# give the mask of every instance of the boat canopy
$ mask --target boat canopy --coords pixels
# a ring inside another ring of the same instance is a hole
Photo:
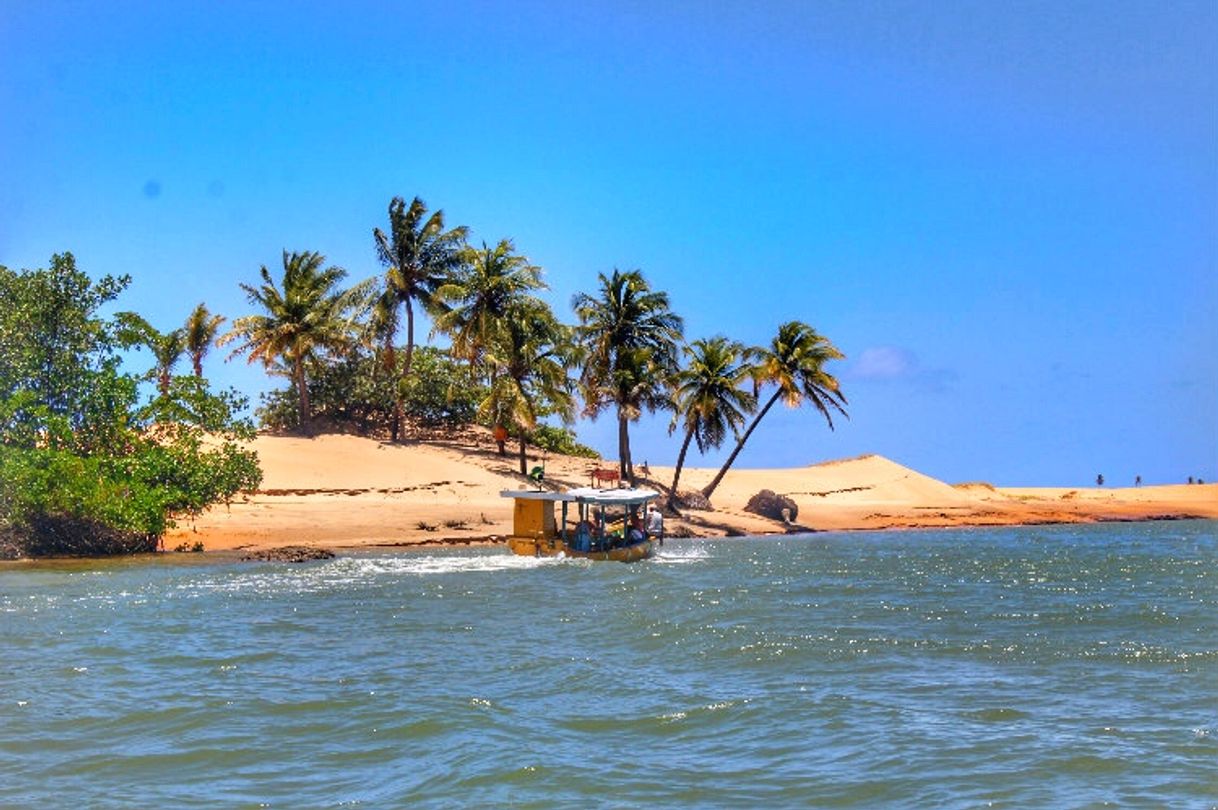
[[[659,497],[659,493],[653,490],[637,488],[633,489],[600,489],[589,487],[583,487],[560,492],[524,490],[501,490],[501,497],[528,500],[625,506],[645,503]]]

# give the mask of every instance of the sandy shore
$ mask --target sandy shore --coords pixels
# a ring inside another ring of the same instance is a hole
[[[336,547],[367,547],[480,542],[510,533],[511,507],[498,493],[522,485],[515,456],[499,457],[490,438],[474,432],[461,441],[390,444],[351,436],[327,435],[311,438],[260,436],[254,443],[265,473],[261,490],[182,523],[165,538],[166,549],[202,541],[207,550],[253,549],[295,544]],[[1198,516],[1218,519],[1218,485],[1145,486],[1140,488],[995,488],[986,484],[948,485],[877,455],[788,469],[740,469],[731,471],[715,494],[713,512],[688,512],[682,520],[668,520],[669,529],[698,536],[784,533],[791,527],[743,511],[749,498],[763,488],[790,496],[799,507],[796,525],[813,530],[848,530],[1086,522]],[[564,486],[587,486],[591,469],[609,463],[550,455],[545,461],[548,481]],[[716,470],[689,468],[682,474],[682,489],[695,489],[708,482]],[[651,467],[651,480],[664,485],[671,481],[672,468]]]

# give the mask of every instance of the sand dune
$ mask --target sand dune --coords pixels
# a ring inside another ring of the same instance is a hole
[[[408,545],[481,542],[510,532],[510,505],[498,492],[523,484],[515,454],[499,457],[488,433],[474,430],[458,441],[390,444],[360,437],[328,435],[311,438],[260,436],[253,442],[264,471],[262,489],[227,506],[217,506],[195,520],[186,520],[165,538],[167,549],[201,540],[209,550],[300,544],[343,546]],[[797,527],[820,530],[870,529],[1075,522],[1191,516],[1218,518],[1218,485],[1147,486],[1135,489],[996,488],[979,483],[952,486],[876,454],[788,469],[737,469],[730,472],[714,495],[714,512],[687,512],[681,520],[669,520],[669,528],[698,536],[781,533],[793,528],[743,511],[750,497],[763,488],[790,496],[798,505]],[[613,463],[550,455],[530,456],[529,465],[545,463],[547,481],[557,487],[586,486],[591,469]],[[681,490],[701,488],[713,478],[716,470],[689,468],[682,473]],[[652,467],[650,482],[663,487],[671,481],[672,468]]]

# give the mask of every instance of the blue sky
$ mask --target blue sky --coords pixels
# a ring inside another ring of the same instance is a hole
[[[0,13],[0,265],[42,268],[52,253],[70,249],[90,274],[130,273],[135,279],[123,302],[168,329],[200,301],[233,318],[249,311],[237,284],[278,263],[282,249],[319,251],[359,279],[379,272],[371,238],[393,196],[419,196],[488,243],[506,236],[546,272],[555,309],[569,318],[572,293],[594,288],[597,272],[636,267],[669,293],[692,338],[720,332],[753,344],[769,340],[780,322],[798,317],[831,338],[849,357],[837,366],[852,414],[831,433],[811,410],[771,413],[737,463],[743,466],[794,465],[874,451],[947,481],[1080,485],[1102,473],[1112,483],[1218,479],[1218,10],[1213,2],[895,2],[505,3],[386,4],[8,2]],[[678,446],[660,417],[635,429],[635,458],[671,464]],[[253,393],[274,385],[259,369],[215,356],[209,376]],[[579,427],[581,437],[613,456],[615,427],[606,419]]]

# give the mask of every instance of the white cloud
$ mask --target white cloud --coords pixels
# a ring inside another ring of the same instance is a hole
[[[844,377],[855,381],[898,382],[910,384],[927,391],[942,392],[957,379],[957,375],[952,369],[938,368],[929,369],[922,366],[916,354],[907,349],[894,346],[877,346],[864,349]]]
[[[909,351],[895,346],[879,346],[865,349],[861,352],[852,370],[851,376],[860,379],[884,380],[908,378],[916,373],[918,366],[917,356]]]

